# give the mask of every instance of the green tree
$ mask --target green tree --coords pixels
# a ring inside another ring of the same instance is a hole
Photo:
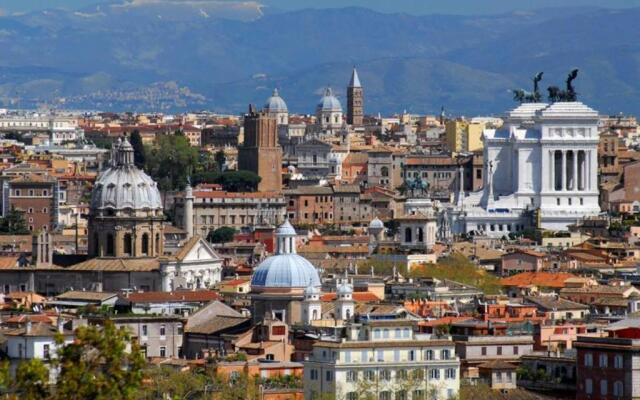
[[[77,328],[75,342],[63,346],[63,340],[61,336],[56,339],[60,347],[56,364],[60,369],[56,387],[55,399],[66,400],[94,399],[98,400],[117,399],[133,399],[142,381],[143,374],[142,370],[145,362],[137,342],[131,339],[129,332],[124,328],[117,329],[112,321],[106,320],[102,327],[91,326]]]
[[[218,182],[227,190],[233,192],[247,192],[256,191],[261,179],[261,177],[250,171],[240,170],[238,171],[227,171],[221,174]]]
[[[170,399],[181,399],[188,398],[188,395],[202,391],[209,381],[209,377],[199,371],[179,371],[174,368],[165,366],[155,366],[149,368],[144,371],[145,381],[149,383],[139,389],[135,397],[137,400],[169,398]]]
[[[46,365],[39,359],[31,359],[31,360],[20,363],[16,371],[15,387],[20,399],[29,400],[37,400],[49,398],[49,371]]]
[[[214,230],[210,231],[207,237],[207,240],[212,243],[226,243],[232,241],[235,233],[236,232],[234,228],[229,227],[221,227]]]
[[[198,150],[190,146],[188,141],[184,136],[176,135],[161,135],[155,146],[145,148],[146,165],[146,169],[151,176],[158,182],[160,189],[164,191],[171,190],[180,190],[185,187],[189,176],[197,168],[199,157]]]
[[[145,166],[145,152],[144,147],[140,133],[136,128],[131,134],[130,138],[130,142],[134,150],[134,162],[137,167],[142,168]]]
[[[221,172],[223,172],[225,161],[226,163],[226,157],[223,150],[218,150],[215,154],[214,158],[217,166],[217,170]]]
[[[26,222],[24,218],[24,213],[14,208],[12,208],[4,218],[0,218],[0,234],[7,234],[14,235],[25,234],[29,234],[29,230],[27,226]]]

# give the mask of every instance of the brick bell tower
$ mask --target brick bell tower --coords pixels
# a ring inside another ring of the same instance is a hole
[[[355,127],[361,127],[363,124],[364,109],[363,111],[363,89],[360,82],[356,68],[354,66],[351,78],[347,90],[347,123]]]
[[[282,150],[278,142],[277,120],[264,112],[258,112],[253,105],[249,105],[249,111],[244,117],[244,144],[239,148],[238,161],[240,170],[246,170],[254,172],[262,178],[258,187],[258,191],[280,191],[282,188],[282,177],[281,173],[282,159]]]

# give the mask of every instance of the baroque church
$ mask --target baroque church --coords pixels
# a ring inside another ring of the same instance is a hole
[[[163,202],[155,181],[143,171],[134,165],[133,147],[125,137],[113,145],[111,164],[98,177],[92,193],[89,216],[89,253],[86,260],[74,263],[56,263],[56,257],[47,257],[45,262],[39,260],[32,266],[17,266],[0,270],[0,279],[13,290],[30,290],[49,295],[71,290],[119,291],[124,289],[148,291],[169,291],[181,289],[193,290],[210,287],[221,280],[222,260],[205,240],[197,236],[189,237],[173,255],[165,251]],[[51,254],[51,248],[39,250],[38,254]],[[50,241],[42,245],[48,246]]]

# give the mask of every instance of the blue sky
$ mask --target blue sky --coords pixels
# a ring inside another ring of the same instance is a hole
[[[609,8],[640,7],[640,0],[494,0],[337,0],[256,0],[265,5],[280,9],[288,10],[304,8],[327,8],[351,6],[361,6],[384,12],[404,12],[414,14],[444,13],[449,14],[488,14],[547,7],[599,6]],[[77,9],[101,3],[118,3],[131,0],[0,0],[0,8],[6,13],[25,12],[48,8],[64,8]],[[234,1],[232,0],[145,0],[149,1]]]

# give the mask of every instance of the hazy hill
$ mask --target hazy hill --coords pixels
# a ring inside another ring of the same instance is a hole
[[[640,10],[613,11],[596,9],[553,9],[487,17],[387,14],[356,8],[263,13],[254,3],[213,3],[204,8],[187,2],[141,5],[133,7],[105,6],[73,12],[55,10],[0,18],[0,106],[31,106],[41,103],[54,103],[69,107],[149,110],[155,108],[173,110],[200,108],[239,112],[250,102],[262,103],[274,86],[279,87],[292,112],[312,112],[322,87],[330,83],[343,98],[352,65],[357,65],[365,88],[366,108],[368,112],[437,112],[442,104],[454,114],[501,113],[512,104],[509,88],[530,86],[529,77],[539,70],[545,71],[544,87],[561,84],[570,67],[582,69],[577,85],[580,96],[602,112],[640,112],[640,44],[636,41],[640,34]]]

